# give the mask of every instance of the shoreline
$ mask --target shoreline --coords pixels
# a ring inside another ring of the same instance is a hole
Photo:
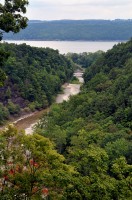
[[[129,40],[117,40],[119,39],[113,40],[60,40],[62,39],[58,40],[53,40],[39,39],[24,39],[26,40],[22,39],[4,39],[2,42],[14,41],[19,42],[20,41],[24,42],[29,41],[27,42],[32,41],[33,42],[38,41],[36,42],[41,41],[42,41],[45,42],[43,41],[48,42],[126,42]]]
[[[47,107],[47,108],[37,111],[36,109],[36,111],[21,115],[21,116],[14,118],[16,117],[12,117],[12,119],[6,122],[5,125],[4,125],[0,127],[0,131],[1,131],[9,124],[14,124],[17,129],[20,130],[25,130],[25,133],[28,134],[32,134],[32,129],[33,127],[39,120],[43,115],[48,113],[50,109],[50,106]],[[64,88],[64,90],[62,94],[57,94],[56,98],[54,103],[62,103],[63,101],[67,101],[71,95],[75,95],[79,93],[80,91],[81,84],[83,83],[81,79],[79,84],[75,84],[65,83],[62,85],[62,88]],[[83,71],[79,70],[78,72],[78,70],[74,72],[74,75],[79,77],[80,78],[82,77]]]

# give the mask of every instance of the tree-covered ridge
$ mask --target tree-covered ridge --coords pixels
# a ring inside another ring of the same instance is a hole
[[[83,40],[98,41],[102,40],[106,41],[115,40],[129,40],[132,36],[132,20],[55,20],[53,21],[29,21],[28,26],[26,29],[17,34],[4,34],[4,39],[23,40],[70,40],[68,41],[75,40]]]
[[[114,123],[119,123],[126,127],[132,129],[132,106],[131,102],[132,98],[132,40],[128,42],[116,45],[112,50],[110,50],[106,53],[96,62],[91,67],[86,70],[84,77],[85,83],[84,92],[88,90],[94,91],[96,96],[96,97],[93,102],[95,106],[95,111],[93,111],[94,115],[96,111],[96,105],[98,110],[101,114],[102,114],[104,118],[111,117],[112,121],[114,121]]]
[[[53,98],[57,93],[60,89],[61,85],[71,77],[73,72],[73,67],[68,59],[64,56],[59,54],[59,52],[48,48],[45,49],[41,48],[35,48],[28,46],[25,44],[19,45],[3,43],[4,44],[0,44],[0,48],[2,51],[9,52],[10,55],[8,59],[2,67],[2,70],[6,73],[7,77],[4,86],[0,88],[0,111],[1,113],[0,118],[0,122],[1,122],[11,114],[15,114],[19,112],[21,107],[22,108],[28,107],[32,110],[46,107],[52,103]]]
[[[72,165],[79,173],[78,181],[80,184],[76,199],[87,199],[91,200],[95,199],[102,200],[124,200],[122,199],[130,200],[132,195],[132,148],[131,135],[132,137],[132,41],[120,44],[115,46],[110,50],[102,55],[97,61],[93,63],[91,67],[87,68],[84,77],[85,82],[82,91],[79,95],[71,97],[69,101],[65,102],[60,105],[53,105],[51,110],[48,115],[44,117],[38,125],[36,130],[40,134],[51,139],[56,145],[58,152],[64,155],[66,159],[66,163]]]

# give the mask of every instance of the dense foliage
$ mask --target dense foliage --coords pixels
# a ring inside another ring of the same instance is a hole
[[[4,34],[4,39],[23,40],[76,40],[87,40],[98,41],[102,40],[106,41],[111,40],[127,40],[131,38],[132,28],[132,20],[59,20],[57,21],[29,21],[28,26],[25,30],[23,30],[19,33],[14,35],[12,34]]]
[[[99,50],[100,51],[98,51],[94,53],[88,52],[87,54],[87,52],[76,54],[78,53],[68,53],[67,52],[66,57],[70,59],[76,64],[81,67],[86,68],[93,64],[94,61],[95,63],[97,59],[101,56],[103,52]]]
[[[11,31],[15,33],[19,32],[19,31],[27,26],[27,18],[21,14],[25,14],[26,12],[26,7],[28,4],[28,0],[5,0],[4,3],[0,4],[0,34],[2,34],[2,31],[8,32]]]
[[[80,94],[76,96],[71,97],[70,101],[62,103],[61,105],[53,105],[50,113],[41,120],[36,129],[38,133],[48,138],[54,142],[59,153],[63,154],[66,159],[66,163],[72,165],[78,172],[80,176],[78,178],[76,184],[80,183],[80,185],[76,198],[72,197],[69,199],[77,199],[82,200],[87,199],[91,200],[95,199],[102,200],[130,200],[132,195],[132,146],[131,137],[132,139],[132,40],[128,42],[116,45],[110,50],[102,55],[97,61],[93,63],[91,67],[87,68],[84,77],[85,83]]]
[[[24,16],[22,15],[26,13],[26,7],[28,4],[28,0],[5,0],[4,2],[0,3],[0,42],[2,39],[4,31],[5,32],[7,33],[11,31],[14,33],[16,33],[20,31],[20,29],[24,29],[27,25],[27,23],[28,19]],[[2,69],[1,68],[4,64],[4,62],[3,61],[7,59],[7,54],[5,51],[1,50],[0,51],[0,86],[3,85],[5,78],[6,80],[6,75]]]
[[[36,200],[47,199],[46,197],[50,196],[50,199],[55,199],[59,200],[63,199],[66,200],[68,195],[70,192],[70,188],[75,186],[74,185],[75,180],[78,175],[74,170],[73,167],[64,164],[64,157],[58,154],[54,148],[53,144],[48,139],[36,134],[27,136],[22,132],[18,132],[15,128],[10,125],[6,130],[0,132],[0,200],[25,200],[23,199],[32,200]]]
[[[60,55],[57,51],[47,48],[48,49],[36,48],[30,47],[25,44],[19,45],[3,43],[4,44],[0,44],[0,50],[11,53],[8,59],[2,67],[2,70],[7,74],[7,78],[3,87],[0,87],[0,114],[1,112],[0,119],[0,123],[10,115],[8,114],[16,114],[20,112],[20,108],[28,108],[32,110],[37,109],[44,108],[51,104],[54,97],[60,89],[61,85],[71,77],[73,73],[73,67],[68,59],[62,55]]]

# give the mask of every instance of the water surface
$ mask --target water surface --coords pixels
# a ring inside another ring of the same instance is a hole
[[[33,132],[33,128],[34,126],[39,120],[43,115],[44,114],[48,113],[49,112],[49,108],[39,111],[37,111],[33,113],[22,117],[18,119],[13,122],[15,125],[19,130],[24,129],[26,134],[32,134]],[[61,103],[65,100],[66,102],[70,97],[71,95],[75,95],[79,93],[80,91],[80,87],[83,82],[83,77],[82,79],[83,72],[78,71],[74,73],[74,77],[75,76],[79,79],[80,83],[81,84],[72,84],[66,83],[62,86],[63,88],[63,92],[62,94],[58,94],[56,98],[56,103]]]
[[[52,48],[59,51],[61,54],[65,54],[69,52],[77,53],[88,52],[95,52],[99,50],[106,51],[109,49],[111,49],[114,45],[119,43],[121,41],[25,41],[27,40],[23,41],[22,40],[18,41],[7,41],[9,40],[5,41],[9,43],[14,43],[19,44],[26,43],[28,45],[35,47],[47,47]]]

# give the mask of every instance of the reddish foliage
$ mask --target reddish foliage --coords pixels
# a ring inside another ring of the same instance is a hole
[[[4,175],[5,182],[6,181],[8,180],[8,176],[6,175]]]
[[[31,165],[37,168],[38,166],[39,168],[39,164],[32,159],[31,161],[30,159],[30,165]]]
[[[34,165],[34,160],[32,160],[34,159],[30,160],[30,165]]]
[[[48,189],[47,188],[43,188],[42,190],[42,194],[48,195]]]
[[[10,165],[13,165],[13,162],[9,162],[6,164]]]
[[[40,166],[39,165],[38,163],[34,163],[34,165],[36,168]]]
[[[34,187],[32,191],[34,193],[38,192],[39,188],[38,190],[38,187]]]
[[[14,175],[15,174],[15,170],[11,169],[10,169],[9,173],[10,175]]]

